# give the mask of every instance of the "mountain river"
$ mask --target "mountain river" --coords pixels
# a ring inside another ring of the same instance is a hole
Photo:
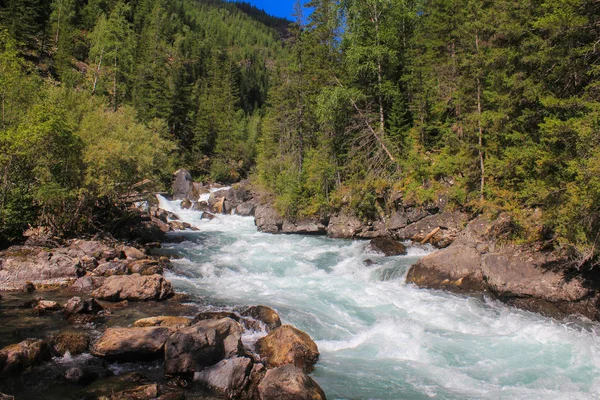
[[[181,209],[178,203],[159,198],[162,208],[177,213],[182,220],[200,228],[199,232],[185,231],[188,240],[177,244],[165,244],[163,251],[183,257],[173,261],[173,270],[167,275],[177,290],[185,292],[201,307],[233,308],[239,306],[263,304],[276,309],[284,321],[308,333],[318,344],[322,356],[312,376],[323,388],[329,399],[554,399],[600,399],[600,325],[580,319],[560,321],[508,307],[497,301],[482,297],[465,297],[419,288],[404,283],[409,266],[434,249],[409,247],[408,255],[387,258],[367,251],[367,242],[298,235],[271,235],[258,232],[251,217],[219,216],[212,221],[200,220],[201,213]],[[251,332],[243,338],[250,345],[265,333]],[[369,266],[364,263],[368,258],[375,263]]]

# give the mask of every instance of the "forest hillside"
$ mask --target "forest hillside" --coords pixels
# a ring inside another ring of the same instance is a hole
[[[424,205],[442,200],[447,207],[496,216],[505,211],[514,216],[514,241],[545,240],[550,247],[574,249],[577,258],[592,261],[600,228],[600,2],[589,0],[511,0],[489,1],[455,0],[313,0],[297,6],[295,23],[273,18],[248,4],[216,1],[116,0],[1,0],[0,5],[0,99],[3,105],[0,132],[0,237],[15,240],[26,226],[40,224],[66,232],[85,228],[101,208],[147,177],[159,187],[176,167],[187,166],[197,178],[230,183],[250,176],[256,186],[275,195],[278,212],[292,218],[323,214],[344,208],[364,219],[376,218],[401,194],[404,202]]]

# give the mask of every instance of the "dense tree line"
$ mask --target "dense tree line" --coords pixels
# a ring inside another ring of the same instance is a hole
[[[555,245],[575,244],[585,257],[593,253],[600,228],[600,90],[600,3],[592,0],[512,0],[490,1],[452,0],[314,0],[306,4],[315,10],[306,18],[298,16],[287,61],[280,66],[279,80],[272,90],[259,149],[257,172],[262,183],[277,194],[279,210],[292,216],[314,214],[348,206],[360,216],[375,217],[385,210],[386,193],[401,192],[408,203],[428,204],[444,197],[452,207],[495,215],[506,210],[515,217],[517,239],[544,239]]]
[[[312,0],[296,6],[296,23],[271,17],[245,2],[178,0],[0,0],[0,99],[2,108],[0,205],[2,237],[12,237],[28,223],[79,227],[87,202],[116,197],[143,178],[152,177],[159,183],[174,165],[188,167],[199,178],[231,182],[249,176],[276,196],[277,209],[291,217],[322,214],[346,207],[362,218],[376,218],[401,194],[405,203],[426,205],[444,200],[448,206],[478,213],[510,212],[515,218],[515,240],[542,239],[555,246],[573,245],[586,257],[594,252],[600,226],[600,65],[600,3],[593,0]],[[52,220],[49,216],[79,216],[77,221]]]
[[[16,239],[29,226],[43,225],[56,233],[69,234],[103,228],[96,217],[111,207],[120,207],[121,199],[144,181],[149,188],[160,189],[176,166],[188,166],[199,177],[228,182],[246,177],[255,157],[255,146],[269,86],[270,69],[284,51],[282,40],[284,20],[271,17],[246,3],[229,3],[221,1],[169,0],[1,0],[0,9],[0,243]]]

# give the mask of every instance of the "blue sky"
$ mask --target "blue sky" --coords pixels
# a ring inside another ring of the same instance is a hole
[[[259,8],[264,9],[268,13],[280,17],[286,17],[293,20],[292,16],[295,0],[245,0]]]

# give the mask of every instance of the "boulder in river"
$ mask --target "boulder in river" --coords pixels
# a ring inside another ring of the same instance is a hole
[[[284,220],[283,224],[281,229],[282,233],[289,234],[321,235],[327,235],[327,224],[322,222],[320,219],[315,217],[316,218],[309,218],[295,221],[291,221],[287,219]]]
[[[375,238],[370,241],[369,248],[376,252],[383,253],[386,257],[390,256],[403,255],[407,254],[405,246],[401,243],[388,236]]]
[[[101,300],[112,301],[118,302],[123,300],[136,301],[163,300],[171,296],[173,292],[170,282],[160,275],[157,274],[148,276],[142,276],[138,274],[133,275],[113,276],[106,279],[101,287],[97,289],[93,292],[93,296]]]
[[[334,238],[340,238],[347,239],[355,237],[360,232],[363,230],[363,224],[359,218],[344,212],[338,214],[331,217],[327,229],[327,236]]]
[[[326,396],[321,388],[312,378],[307,375],[299,368],[291,364],[287,364],[277,368],[269,370],[258,386],[258,399],[263,400],[325,400]]]
[[[272,330],[281,326],[281,320],[279,316],[276,311],[269,307],[261,305],[250,307],[242,312],[241,315],[253,318],[264,323],[268,330]]]
[[[171,335],[165,346],[165,375],[184,375],[191,376],[205,367],[213,365],[226,358],[234,357],[241,354],[243,349],[241,341],[242,328],[240,324],[230,318],[200,321],[192,326],[181,329]]]
[[[280,214],[276,211],[274,207],[268,204],[261,204],[256,207],[255,212],[255,223],[259,231],[269,233],[280,233],[283,225],[283,219]]]
[[[240,399],[250,384],[250,376],[253,366],[252,360],[248,358],[236,357],[237,358],[225,359],[212,366],[206,368],[194,374],[194,381],[198,382],[207,388],[219,395],[223,395],[231,399]]]
[[[567,270],[559,265],[568,265],[568,259],[561,259],[556,253],[540,251],[527,245],[520,246],[514,245],[499,246],[494,235],[502,221],[491,222],[483,218],[478,218],[470,223],[453,244],[446,248],[425,256],[409,269],[406,280],[421,287],[447,290],[460,293],[483,292],[490,292],[507,303],[532,311],[540,312],[552,316],[562,316],[573,313],[579,313],[591,319],[600,319],[600,314],[596,305],[600,297],[580,274],[569,275]]]
[[[146,327],[142,328],[111,328],[107,329],[99,340],[92,347],[91,354],[100,357],[111,360],[128,362],[133,361],[143,361],[161,358],[164,356],[164,349],[165,343],[173,331],[169,328],[163,327]]]
[[[284,325],[273,330],[266,336],[258,340],[256,344],[257,352],[266,359],[267,366],[272,368],[287,364],[293,364],[307,372],[311,371],[318,360],[320,355],[316,343],[311,339],[309,335],[290,325]]]
[[[47,343],[42,340],[36,339],[27,339],[19,343],[7,346],[0,350],[0,375],[15,375],[30,367],[37,365],[52,358],[50,348]]]
[[[188,199],[188,195],[192,188],[192,183],[193,183],[191,175],[188,170],[182,169],[178,169],[173,175],[173,181],[172,185],[173,199],[178,200]]]
[[[77,355],[86,352],[90,343],[90,336],[86,332],[76,331],[67,331],[59,333],[52,338],[52,344],[55,350],[58,354],[63,355],[68,352],[72,355]]]

